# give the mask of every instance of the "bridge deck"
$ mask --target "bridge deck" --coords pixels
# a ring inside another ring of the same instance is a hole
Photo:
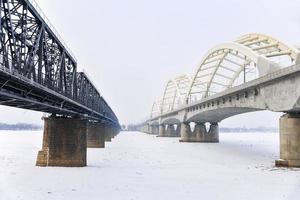
[[[161,117],[165,117],[170,116],[176,114],[181,111],[185,110],[198,105],[200,104],[207,103],[216,99],[228,96],[238,92],[242,92],[249,89],[254,88],[259,86],[281,78],[283,78],[287,76],[293,75],[300,72],[300,65],[292,65],[294,66],[287,67],[274,72],[263,76],[254,80],[244,83],[244,84],[233,87],[226,90],[217,94],[209,96],[209,97],[202,99],[191,104],[185,105],[179,108],[169,112],[161,114],[161,115],[151,118],[150,120],[156,120],[160,118]]]

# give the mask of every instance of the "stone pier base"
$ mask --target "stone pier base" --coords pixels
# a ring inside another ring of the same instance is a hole
[[[160,128],[156,125],[151,125],[150,128],[150,134],[153,135],[158,135],[159,129]]]
[[[165,125],[161,124],[159,125],[158,136],[156,137],[164,137],[166,130],[165,129]]]
[[[175,129],[175,126],[171,124],[172,125],[168,125],[167,129],[165,131],[165,126],[162,126],[162,124],[159,128],[159,133],[158,137],[178,137],[178,135]]]
[[[300,167],[300,115],[284,114],[280,119],[280,159],[275,161],[275,165],[278,167]]]
[[[173,125],[168,125],[165,137],[176,137],[177,136],[176,133],[175,126]]]
[[[112,140],[111,141],[112,137],[112,126],[110,125],[105,125],[105,141],[107,142],[111,142]]]
[[[81,167],[86,166],[87,144],[87,122],[86,120],[70,118],[62,118],[50,117],[44,119],[44,128],[43,143],[42,150],[38,152],[36,166],[50,166],[73,167]]]
[[[112,139],[115,138],[116,134],[116,129],[113,127],[111,127],[111,137]]]
[[[176,133],[177,137],[181,137],[181,125],[179,123],[177,126]]]
[[[165,125],[161,125],[159,126],[158,135],[157,137],[178,137],[177,133],[175,129],[175,126],[173,124],[169,124],[167,128],[167,129],[166,131]]]
[[[89,122],[87,126],[87,147],[90,148],[104,148],[105,146],[105,128],[104,124],[98,123]]]
[[[197,123],[193,132],[191,130],[189,124],[181,124],[181,137],[180,142],[193,142],[212,143],[218,143],[219,141],[219,131],[218,124],[216,123],[211,123],[209,130],[208,132],[206,129],[206,127],[204,123]]]

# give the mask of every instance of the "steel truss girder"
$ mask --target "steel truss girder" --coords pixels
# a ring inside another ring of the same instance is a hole
[[[70,116],[75,115],[93,119],[106,119],[118,125],[118,120],[112,110],[88,78],[83,72],[77,72],[77,63],[75,59],[64,44],[41,16],[42,16],[28,0],[0,0],[0,40],[1,44],[0,49],[0,100],[4,97],[3,105],[11,106]]]

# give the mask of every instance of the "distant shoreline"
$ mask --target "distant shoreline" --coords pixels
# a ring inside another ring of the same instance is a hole
[[[221,127],[220,126],[219,131],[224,133],[239,132],[245,132],[243,133],[248,132],[279,132],[279,129],[278,128],[270,127],[261,127],[249,128],[243,127],[231,128]]]
[[[39,125],[34,124],[30,124],[22,123],[12,124],[0,123],[0,130],[4,130],[19,131],[27,130],[29,131],[42,130],[43,127]]]

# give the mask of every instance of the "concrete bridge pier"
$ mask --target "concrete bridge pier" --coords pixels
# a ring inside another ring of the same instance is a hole
[[[158,135],[158,134],[159,130],[158,132],[159,127],[156,125],[150,125],[150,134],[153,135]]]
[[[187,142],[189,139],[191,134],[191,130],[190,125],[188,122],[184,122],[182,123],[181,123],[180,127],[180,131],[181,139],[178,141],[183,142]]]
[[[90,148],[104,148],[105,146],[105,128],[104,124],[102,124],[98,122],[88,122],[87,129],[87,147]]]
[[[120,130],[119,128],[115,127],[113,127],[113,138],[117,136],[119,134]]]
[[[153,126],[155,127],[154,131],[155,129],[154,134],[157,135],[158,135],[159,131],[159,126],[157,125]]]
[[[173,124],[169,124],[167,128],[167,130],[165,136],[166,137],[176,137],[177,136],[176,132],[175,127]]]
[[[151,133],[151,126],[149,125],[145,125],[143,129],[144,131],[143,132],[148,134]]]
[[[151,134],[152,130],[152,127],[149,125],[147,125],[147,131],[144,133]]]
[[[164,137],[166,133],[165,126],[164,124],[160,124],[159,126],[159,130],[158,137]]]
[[[115,127],[111,126],[111,137],[112,139],[115,138],[116,134],[117,136],[117,131]]]
[[[161,135],[158,136],[161,137],[177,137],[177,133],[175,129],[175,125],[173,124],[168,124],[167,129],[166,131],[164,127],[163,131],[164,129],[164,133]]]
[[[176,130],[176,136],[179,137],[181,136],[181,126],[182,125],[178,124]]]
[[[206,127],[204,123],[197,123],[195,126],[195,128],[191,138],[189,139],[193,142],[204,142],[209,140],[209,135],[207,133]]]
[[[218,123],[211,123],[210,126],[208,134],[207,134],[208,136],[204,142],[218,143],[219,141],[219,128]]]
[[[193,132],[189,129],[191,128],[185,128],[185,130],[181,131],[181,142],[190,142],[217,143],[219,142],[219,132],[218,123],[211,123],[210,126],[209,131],[206,130],[206,127],[204,123],[197,123]],[[188,126],[186,125],[185,125],[186,127]]]
[[[106,124],[105,127],[105,141],[107,142],[111,142],[112,136],[112,126],[108,124]]]
[[[300,167],[300,115],[290,114],[284,114],[284,115],[280,117],[280,159],[275,161],[275,165],[279,167]]]
[[[149,134],[151,134],[152,130],[151,124],[150,126],[149,124],[145,127],[148,127],[146,129],[146,133]]]
[[[87,144],[87,121],[82,119],[76,118],[72,118],[58,117],[52,116],[48,118],[44,118],[44,126],[43,141],[42,150],[38,152],[36,166],[49,166],[72,167],[81,167],[86,166]]]
[[[155,131],[154,134],[157,135],[159,134],[159,126],[157,125],[153,126],[155,127]]]

